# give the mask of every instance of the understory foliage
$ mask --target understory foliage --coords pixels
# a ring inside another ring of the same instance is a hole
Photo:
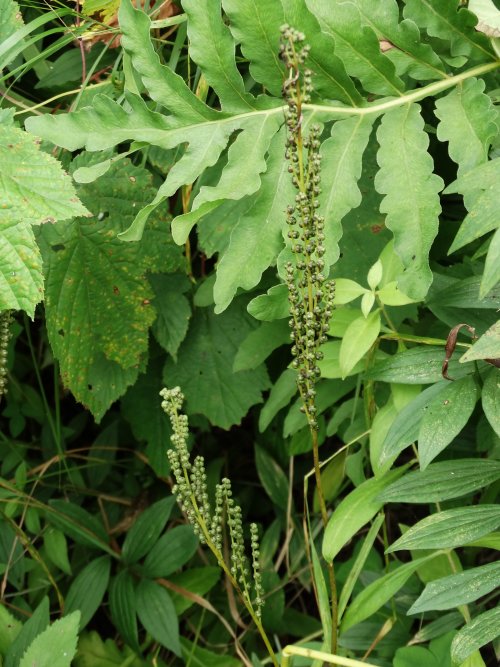
[[[485,667],[499,658],[500,438],[500,224],[499,11],[492,0],[181,0],[174,3],[86,0],[76,6],[0,0],[0,664],[5,667],[40,665],[88,667],[318,665]]]

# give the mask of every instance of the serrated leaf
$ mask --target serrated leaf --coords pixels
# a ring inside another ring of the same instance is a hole
[[[493,590],[500,585],[500,563],[496,562],[481,566],[475,567],[460,573],[451,575],[428,583],[421,595],[409,609],[407,614],[414,614],[434,610],[445,610],[472,602]]]
[[[282,3],[278,0],[268,0],[264,3],[253,0],[243,3],[238,0],[222,0],[223,9],[230,21],[230,30],[235,39],[241,46],[241,50],[244,56],[249,62],[249,69],[253,79],[267,88],[273,95],[280,97],[282,84],[285,76],[283,63],[279,60],[279,44],[280,28],[285,23]]]
[[[465,7],[461,7],[459,0],[405,0],[404,16],[416,22],[419,27],[425,28],[428,34],[451,43],[451,53],[455,56],[461,55],[468,56],[472,59],[478,59],[491,58],[491,52],[487,40],[473,29],[477,23],[477,18],[469,11]]]
[[[255,462],[259,478],[264,489],[271,500],[276,505],[282,510],[286,510],[288,502],[289,483],[285,474],[281,468],[277,463],[262,447],[255,446]]]
[[[56,621],[41,634],[36,637],[24,655],[18,667],[69,667],[76,652],[80,614],[77,610],[70,615]]]
[[[243,370],[252,370],[256,368],[267,359],[272,352],[277,348],[290,343],[290,328],[288,324],[285,320],[278,320],[271,322],[264,322],[256,329],[250,332],[240,346],[234,360],[233,369],[236,372]]]
[[[464,203],[468,212],[449,250],[450,254],[498,227],[498,211],[500,207],[500,195],[498,184],[500,177],[500,157],[479,166],[464,174],[445,189],[445,194],[459,192],[464,195]]]
[[[191,525],[181,525],[170,529],[156,542],[147,555],[143,567],[143,571],[146,576],[153,578],[167,577],[187,563],[196,551],[198,544],[198,539],[194,533]]]
[[[296,372],[292,369],[286,369],[279,377],[272,387],[268,398],[259,415],[259,428],[260,432],[264,432],[267,428],[275,416],[282,408],[286,406],[297,392]]]
[[[461,363],[469,362],[474,360],[485,359],[493,359],[500,358],[500,320],[493,325],[464,353],[460,359]]]
[[[114,624],[126,642],[134,649],[139,651],[137,623],[135,609],[136,604],[135,599],[134,581],[132,575],[126,570],[122,570],[112,581],[110,588],[109,598],[111,617]]]
[[[84,628],[92,618],[102,602],[108,585],[110,572],[111,561],[109,556],[101,556],[88,564],[73,580],[66,596],[64,611],[65,615],[71,614],[74,611],[80,611],[80,630]]]
[[[467,376],[451,383],[436,397],[427,405],[420,427],[418,437],[418,446],[420,465],[422,470],[456,437],[469,420],[479,396],[477,384],[471,376]]]
[[[361,528],[373,518],[382,507],[384,503],[378,499],[382,491],[404,473],[405,468],[403,467],[391,471],[382,477],[368,479],[348,494],[335,509],[330,517],[325,530],[322,549],[325,560],[331,562],[343,547],[357,532]]]
[[[496,369],[491,369],[484,382],[482,390],[482,406],[487,419],[490,424],[498,436],[500,437],[500,375]]]
[[[366,91],[382,95],[399,95],[404,86],[400,78],[396,76],[393,63],[381,53],[377,37],[371,27],[363,26],[358,8],[354,4],[348,3],[337,3],[333,5],[325,0],[307,0],[307,5],[320,22],[324,32],[333,36],[335,43],[335,51],[337,55],[343,62],[349,75],[359,78]]]
[[[427,504],[431,502],[439,502],[469,494],[494,482],[500,478],[500,462],[492,460],[472,459],[459,459],[450,461],[445,461],[431,464],[426,470],[407,473],[402,479],[395,482],[380,494],[380,500],[386,502],[393,502]]]
[[[167,591],[154,581],[143,579],[139,584],[136,590],[136,608],[139,619],[146,630],[156,641],[179,656],[181,655],[178,621],[173,603]]]
[[[9,648],[5,653],[5,659],[3,663],[3,667],[17,667],[23,654],[30,645],[35,639],[39,635],[46,629],[50,622],[49,609],[49,601],[48,597],[44,597],[31,616],[23,625],[21,630]]]
[[[461,507],[436,513],[420,521],[409,529],[387,549],[387,553],[405,549],[436,549],[453,548],[465,545],[497,529],[500,524],[500,507],[493,505],[480,505],[476,507]]]
[[[464,627],[459,630],[453,639],[451,647],[451,654],[452,660],[458,664],[462,664],[472,653],[483,646],[487,643],[494,640],[498,637],[500,624],[500,605],[480,614],[467,623]]]
[[[251,406],[261,401],[261,391],[268,386],[267,374],[262,366],[255,370],[233,373],[234,359],[240,344],[254,327],[251,320],[244,311],[244,307],[241,301],[236,301],[222,314],[216,315],[209,308],[199,308],[194,314],[187,337],[179,349],[177,364],[168,359],[164,371],[164,379],[168,386],[180,385],[186,397],[187,412],[191,414],[200,413],[205,415],[213,424],[226,429],[241,420]]]
[[[441,369],[445,354],[444,349],[426,345],[412,348],[391,356],[377,364],[367,371],[367,377],[371,380],[393,383],[410,384],[430,384],[442,380]],[[449,372],[451,377],[463,377],[465,373],[457,360],[451,359],[449,365]]]
[[[381,322],[380,319],[380,311],[376,310],[366,317],[362,316],[353,321],[347,329],[342,341],[339,356],[339,363],[343,379],[347,376],[357,363],[371,347],[379,335]]]
[[[236,67],[235,58],[235,44],[228,28],[221,19],[221,5],[220,0],[210,0],[200,3],[195,0],[183,0],[183,8],[188,17],[188,35],[190,42],[189,55],[198,64],[210,86],[214,89],[220,100],[222,109],[231,112],[247,112],[254,109],[254,101],[251,95],[245,91],[244,82]]]
[[[153,547],[162,533],[169,518],[175,502],[174,496],[161,499],[149,507],[139,516],[132,526],[127,532],[122,549],[122,558],[127,563],[134,563],[149,552]]]
[[[437,134],[439,141],[448,142],[450,157],[459,165],[458,176],[487,161],[489,146],[493,137],[498,133],[498,128],[495,122],[497,116],[490,97],[484,93],[485,84],[483,80],[472,78],[461,83],[449,93],[436,101],[436,109],[435,114],[440,121],[437,127]]]
[[[398,285],[404,293],[413,299],[420,300],[426,295],[432,281],[432,273],[429,266],[429,251],[438,230],[438,218],[440,211],[439,192],[443,187],[443,180],[433,172],[433,160],[427,151],[429,140],[418,105],[412,104],[387,112],[383,117],[376,135],[380,145],[377,157],[380,169],[375,178],[375,189],[385,195],[380,208],[381,212],[387,213],[386,226],[394,233],[394,248],[406,270],[398,278]]]

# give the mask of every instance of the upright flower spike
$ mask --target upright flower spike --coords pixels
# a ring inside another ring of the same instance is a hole
[[[6,392],[7,384],[7,349],[10,336],[10,326],[12,319],[11,312],[7,310],[0,313],[0,402],[2,397]]]

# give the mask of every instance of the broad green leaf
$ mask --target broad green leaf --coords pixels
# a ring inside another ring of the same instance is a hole
[[[17,29],[23,25],[23,20],[18,3],[11,0],[1,0],[0,5],[0,45],[8,38],[15,33]]]
[[[473,541],[466,546],[475,547],[493,549],[500,551],[500,531],[496,531],[489,534],[483,537]]]
[[[386,472],[391,466],[397,457],[397,453],[393,451],[389,457],[383,448],[387,435],[399,412],[391,400],[378,410],[371,424],[370,437],[370,447],[369,447],[371,467],[376,477],[378,477]]]
[[[478,19],[464,7],[460,7],[460,0],[405,0],[404,16],[413,20],[421,28],[425,28],[428,34],[451,43],[451,52],[453,56],[468,56],[473,60],[491,58],[491,52],[488,42],[484,36],[474,30]]]
[[[418,81],[428,79],[439,79],[447,75],[440,59],[428,44],[424,43],[420,35],[418,28],[414,22],[408,19],[399,22],[399,8],[396,0],[385,0],[384,2],[374,3],[369,0],[354,0],[360,12],[363,22],[367,25],[372,27],[378,36],[397,48],[390,48],[386,55],[395,63],[398,75],[408,72],[410,76]]]
[[[285,76],[283,63],[279,59],[279,46],[280,28],[285,22],[282,4],[279,0],[268,0],[264,3],[254,0],[242,3],[238,0],[222,0],[223,9],[230,21],[229,27],[234,38],[241,46],[241,50],[244,56],[249,62],[249,69],[253,79],[267,88],[276,97],[281,97],[281,87]]]
[[[500,282],[500,228],[495,231],[495,232],[491,238],[485,262],[484,270],[481,282],[480,293],[480,297],[483,298]]]
[[[441,290],[435,291],[427,302],[430,307],[436,306],[448,306],[461,308],[482,309],[496,309],[500,308],[500,296],[498,292],[494,291],[481,298],[480,295],[481,276],[472,276],[459,280],[454,280]]]
[[[353,321],[347,329],[342,341],[339,356],[339,363],[343,380],[374,343],[379,335],[381,322],[380,319],[380,311],[376,310],[366,317],[362,316]]]
[[[472,346],[460,359],[461,363],[467,362],[480,359],[495,359],[500,358],[500,321],[498,321],[488,329]]]
[[[136,606],[137,614],[146,631],[159,643],[177,655],[181,656],[178,621],[174,606],[169,594],[164,588],[155,582],[147,579],[142,579],[137,587],[136,592]]]
[[[0,312],[4,310],[25,310],[30,317],[34,316],[35,306],[43,299],[43,288],[42,259],[30,224],[18,219],[9,218],[5,212],[0,211]]]
[[[269,396],[260,413],[259,418],[259,428],[260,432],[264,432],[268,427],[272,420],[281,409],[289,404],[290,401],[297,392],[296,371],[292,369],[286,369],[279,377],[271,389]]]
[[[411,644],[425,643],[432,639],[439,637],[463,624],[463,617],[458,611],[454,611],[439,616],[438,618],[419,629],[411,639]]]
[[[134,563],[151,551],[164,529],[175,503],[175,496],[170,496],[155,503],[142,512],[135,522],[127,532],[122,549],[122,558],[127,563]]]
[[[135,650],[139,650],[137,622],[135,609],[136,605],[135,597],[134,582],[132,575],[126,570],[121,570],[118,574],[112,581],[109,594],[110,612],[114,624],[125,641]]]
[[[187,412],[191,414],[200,413],[205,415],[213,424],[226,429],[239,422],[251,406],[261,401],[261,393],[268,385],[266,370],[262,366],[252,371],[233,372],[234,359],[241,343],[254,327],[253,322],[244,311],[242,301],[236,301],[222,314],[216,316],[210,308],[199,308],[194,314],[187,337],[179,349],[177,363],[167,360],[164,372],[165,383],[169,386],[181,386],[186,397]]]
[[[260,446],[255,446],[255,460],[257,472],[263,488],[273,503],[283,510],[286,510],[288,502],[289,486],[289,480],[281,468],[273,458]]]
[[[49,607],[49,597],[44,597],[33,613],[23,625],[21,630],[5,654],[5,659],[3,663],[3,667],[17,667],[23,654],[34,640],[40,634],[46,629],[50,622]]]
[[[294,191],[284,158],[285,142],[284,132],[279,132],[271,142],[266,173],[262,176],[260,189],[253,203],[233,224],[228,247],[219,260],[217,267],[217,279],[214,287],[215,311],[220,314],[227,307],[240,287],[247,291],[259,284],[262,274],[276,259],[283,246],[282,230],[285,225],[285,211],[287,204],[294,199]],[[246,170],[241,177],[248,178]],[[248,159],[253,160],[249,154]],[[250,138],[255,141],[255,137]]]
[[[380,283],[382,279],[383,271],[383,265],[380,259],[371,266],[368,272],[367,277],[367,282],[371,290],[375,290]]]
[[[367,289],[353,280],[340,278],[335,278],[335,305],[343,305],[349,303],[367,292]],[[335,317],[335,313],[333,318]]]
[[[465,545],[497,529],[500,524],[500,507],[493,505],[480,505],[476,507],[461,507],[436,513],[420,521],[408,530],[387,549],[388,553],[403,549],[436,549],[453,548]]]
[[[498,133],[498,128],[495,122],[497,116],[490,97],[484,93],[485,84],[483,80],[471,78],[460,84],[444,97],[439,98],[436,102],[436,115],[440,121],[437,127],[437,134],[439,141],[448,142],[450,157],[459,165],[458,176],[487,161],[489,146],[493,137]]]
[[[500,174],[500,159],[496,158],[471,170],[461,176],[445,189],[445,194],[458,192],[464,195],[464,203],[468,212],[449,250],[450,254],[498,227],[498,212],[500,205],[500,195],[498,185]]]
[[[170,595],[178,616],[188,609],[191,605],[195,603],[193,596],[189,596],[189,592],[196,595],[204,596],[212,589],[219,580],[222,572],[218,566],[205,566],[203,567],[191,567],[179,573],[170,575],[168,580],[179,587],[179,591],[170,590]],[[184,596],[182,590],[186,592]]]
[[[366,587],[356,597],[349,605],[343,617],[340,631],[344,632],[356,624],[368,618],[394,597],[394,596],[404,585],[409,578],[421,565],[435,556],[435,553],[401,565],[387,574],[377,579]]]
[[[238,112],[247,112],[254,109],[254,101],[251,95],[245,91],[243,79],[236,68],[235,57],[235,44],[228,28],[221,19],[221,5],[220,0],[210,0],[200,3],[195,0],[183,0],[183,8],[188,17],[188,35],[190,43],[189,55],[199,66],[209,84],[219,97],[223,111]]]
[[[409,297],[398,288],[397,283],[394,281],[388,283],[383,287],[377,291],[377,295],[384,305],[393,306],[399,306],[406,305],[415,301]]]
[[[367,379],[391,383],[410,384],[432,384],[442,380],[441,368],[445,357],[444,349],[426,345],[412,348],[391,356],[377,364],[367,371]],[[452,378],[462,377],[466,374],[456,359],[451,359],[449,363],[449,373]]]
[[[49,501],[47,512],[47,517],[48,521],[72,538],[75,542],[114,554],[114,553],[108,545],[108,537],[104,528],[99,520],[84,509],[74,504],[61,499],[53,499]]]
[[[51,626],[35,638],[23,656],[18,667],[70,667],[73,658],[76,652],[80,614],[77,610],[71,614],[54,622]]]
[[[0,653],[5,654],[21,630],[22,630],[23,624],[18,620],[8,611],[4,605],[0,605]]]
[[[280,284],[270,288],[266,294],[259,295],[250,301],[247,308],[248,311],[255,319],[263,321],[271,321],[284,318],[289,316],[288,290],[286,284]]]
[[[390,486],[380,494],[379,500],[386,502],[420,503],[425,504],[447,500],[469,494],[494,482],[500,478],[500,462],[482,459],[457,459],[457,460],[437,462],[432,464],[423,471],[412,471]]]
[[[375,115],[355,117],[335,122],[332,128],[331,137],[322,143],[320,151],[322,159],[322,189],[319,199],[321,207],[321,213],[325,219],[325,236],[326,258],[327,264],[334,264],[339,256],[338,242],[342,235],[342,228],[341,221],[350,210],[359,206],[362,198],[358,183],[362,170],[362,157],[370,136]],[[340,301],[337,299],[337,303],[348,303]]]
[[[447,387],[427,405],[421,423],[418,436],[418,450],[421,469],[424,470],[428,465],[460,432],[467,423],[473,411],[479,395],[478,387],[472,376],[467,376],[453,382],[449,383]]]
[[[500,619],[500,605],[496,607],[480,614],[474,618],[458,631],[453,640],[451,648],[451,657],[454,662],[461,664],[475,651],[483,646],[487,643],[496,639],[499,635]]]
[[[67,615],[78,610],[80,613],[80,630],[84,628],[92,618],[101,604],[107,589],[109,580],[111,561],[109,556],[101,556],[88,564],[73,580],[68,591],[65,601],[64,613]]]
[[[220,651],[214,652],[202,647],[198,644],[192,642],[182,636],[180,639],[184,660],[193,667],[240,667],[241,661],[226,654],[221,654]]]
[[[182,77],[176,74],[168,67],[161,64],[150,38],[151,21],[144,11],[135,9],[130,0],[124,0],[120,3],[119,18],[120,27],[122,34],[122,45],[126,53],[130,56],[134,69],[140,76],[151,98],[164,107],[175,117],[184,122],[190,121],[195,122],[216,117],[216,112],[205,105],[188,87]]]
[[[190,288],[190,283],[186,277],[178,274],[170,275],[151,275],[149,279],[155,295],[153,305],[158,314],[157,318],[153,326],[153,333],[160,344],[175,360],[178,349],[188,330],[188,325],[191,315],[191,309],[189,301],[184,295]]]
[[[96,631],[91,631],[80,636],[78,647],[78,652],[74,663],[74,667],[122,667],[125,665],[128,667],[144,667],[143,662],[137,658],[136,653],[129,646],[125,646],[121,650],[115,638],[103,640]],[[140,648],[135,650],[139,652]]]
[[[236,372],[243,370],[251,370],[256,368],[267,359],[272,352],[277,348],[290,343],[290,328],[288,324],[285,320],[277,320],[270,322],[264,322],[256,329],[250,332],[247,337],[240,346],[234,360],[233,369]]]
[[[328,341],[322,345],[321,350],[323,354],[323,359],[318,362],[322,377],[330,379],[343,378],[344,374],[340,366],[340,354],[342,343],[342,341]],[[355,375],[363,370],[363,361],[359,360],[350,370],[347,374],[347,376]]]
[[[331,3],[326,0],[307,0],[307,6],[320,22],[323,31],[332,36],[335,41],[335,53],[343,62],[349,75],[357,77],[368,92],[384,95],[399,95],[403,88],[403,84],[400,78],[396,76],[394,66],[381,52],[376,34],[371,27],[363,26],[358,9],[353,3]]]
[[[336,307],[332,317],[330,320],[328,334],[331,336],[342,338],[345,334],[345,332],[350,324],[359,316],[359,311],[356,309],[348,307]]]
[[[193,228],[198,221],[205,215],[217,209],[223,203],[222,200],[215,200],[206,202],[200,206],[193,210],[181,215],[178,215],[172,222],[172,237],[177,244],[182,245],[186,243]]]
[[[448,633],[440,636],[429,644],[429,648],[425,648],[420,646],[405,646],[398,648],[394,656],[393,667],[431,667],[452,667],[450,657],[450,646],[453,635],[449,630]],[[459,667],[483,667],[483,665],[462,665]]]
[[[408,614],[414,614],[434,610],[444,610],[472,602],[493,590],[500,585],[500,562],[496,562],[480,566],[430,582],[416,601],[408,610]]]
[[[348,494],[335,509],[330,518],[326,528],[323,543],[323,557],[330,563],[343,547],[357,532],[361,528],[373,518],[382,507],[384,503],[378,499],[382,491],[404,473],[405,468],[401,467],[390,472],[378,479],[374,478],[368,479]]]
[[[48,558],[51,562],[63,572],[68,575],[72,574],[71,568],[68,557],[68,546],[65,534],[61,531],[51,527],[49,527],[43,534],[45,552]]]
[[[482,390],[482,406],[485,414],[490,424],[498,436],[500,437],[500,375],[496,369],[491,369],[484,382]]]
[[[187,563],[196,551],[198,544],[198,539],[195,535],[191,525],[181,525],[170,529],[156,542],[147,555],[143,567],[143,571],[145,575],[152,578],[167,577]]]
[[[443,187],[443,180],[433,172],[433,160],[427,151],[429,140],[418,105],[412,104],[387,112],[383,117],[376,135],[380,145],[377,157],[380,169],[375,178],[375,188],[382,194],[386,195],[382,202],[380,211],[387,214],[386,225],[394,234],[394,248],[401,260],[405,270],[398,278],[398,285],[403,292],[413,299],[418,300],[424,298],[433,280],[428,258],[429,251],[438,230],[438,218],[440,211],[439,192]]]

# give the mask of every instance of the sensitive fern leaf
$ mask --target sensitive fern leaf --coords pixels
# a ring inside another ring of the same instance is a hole
[[[377,133],[380,148],[377,157],[380,169],[375,178],[375,186],[379,193],[385,194],[380,210],[387,214],[386,225],[394,234],[394,247],[404,266],[404,272],[397,278],[400,290],[415,300],[424,299],[433,279],[428,257],[430,248],[438,230],[438,217],[440,212],[439,193],[443,186],[442,179],[433,173],[433,162],[427,151],[429,140],[424,130],[424,123],[417,105],[409,105],[385,113]]]

